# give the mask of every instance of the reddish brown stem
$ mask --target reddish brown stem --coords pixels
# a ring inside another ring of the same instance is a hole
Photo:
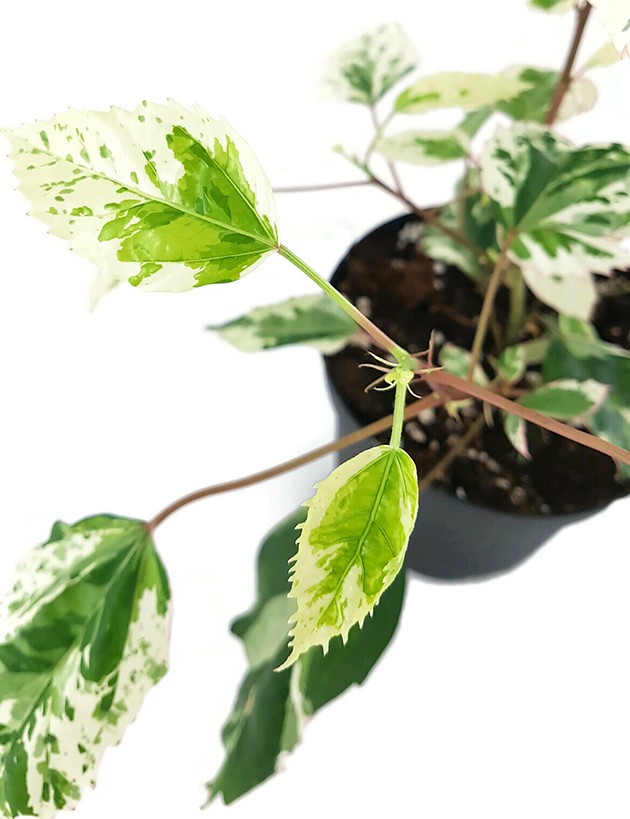
[[[467,380],[441,370],[431,373],[431,382],[437,386],[443,385],[449,389],[458,392],[461,397],[472,397],[505,411],[511,413],[561,436],[592,449],[603,453],[617,461],[630,465],[630,452],[593,435],[566,425],[536,411],[523,406],[487,389]]]
[[[583,6],[575,11],[577,12],[574,34],[568,54],[553,95],[551,104],[545,119],[545,124],[550,125],[554,123],[560,107],[565,95],[569,89],[572,81],[572,74],[573,68],[592,6],[589,2],[585,2]]]
[[[186,505],[204,498],[242,488],[270,479],[297,468],[331,453],[348,447],[384,432],[392,426],[393,414],[385,417],[343,437],[283,463],[260,472],[231,481],[204,488],[186,495],[166,507],[145,525],[150,533],[174,513]],[[424,410],[436,407],[444,403],[446,398],[431,394],[408,405],[404,413],[404,419],[408,420]]]

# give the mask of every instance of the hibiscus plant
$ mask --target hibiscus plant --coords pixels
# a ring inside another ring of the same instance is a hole
[[[343,152],[371,183],[401,200],[424,224],[417,237],[426,255],[464,270],[485,296],[470,351],[450,345],[413,354],[398,344],[279,239],[272,187],[245,141],[225,122],[175,104],[141,103],[135,110],[73,111],[7,131],[21,191],[32,202],[32,214],[99,268],[98,295],[121,281],[146,291],[179,291],[237,280],[275,252],[311,279],[323,293],[264,306],[215,330],[226,340],[247,351],[305,342],[332,353],[348,342],[363,344],[379,389],[392,390],[392,415],[354,434],[266,472],[185,496],[148,521],[98,514],[73,524],[55,523],[49,539],[25,557],[2,604],[0,655],[0,808],[5,816],[49,816],[78,802],[85,787],[93,784],[104,749],[118,742],[151,687],[167,672],[171,603],[167,571],[154,545],[154,533],[165,519],[189,502],[263,479],[391,428],[390,443],[371,447],[341,465],[317,485],[314,496],[267,537],[259,554],[257,599],[251,610],[232,625],[246,649],[249,668],[224,731],[225,761],[208,788],[230,803],[275,772],[279,756],[297,744],[305,719],[352,684],[362,682],[394,634],[404,596],[404,552],[418,512],[418,478],[414,462],[401,446],[402,423],[427,408],[475,401],[485,406],[479,424],[495,416],[522,457],[528,457],[526,423],[537,424],[616,459],[620,481],[630,476],[630,356],[621,346],[600,340],[590,321],[601,277],[630,262],[623,240],[630,226],[630,149],[617,144],[575,146],[552,129],[555,122],[590,108],[595,97],[589,71],[614,62],[630,45],[629,23],[612,0],[591,3],[614,40],[576,71],[576,53],[592,6],[556,0],[533,0],[534,5],[550,11],[573,6],[577,27],[563,71],[532,67],[510,68],[498,75],[447,73],[409,78],[416,68],[413,48],[398,25],[382,25],[344,48],[328,65],[325,82],[339,97],[371,110],[376,128],[363,152]],[[421,211],[404,193],[398,162],[428,165],[463,159],[464,171],[452,203]],[[491,358],[483,352],[497,292],[503,285],[509,290],[509,324],[502,348]],[[461,109],[464,118],[453,130],[396,130],[406,117],[444,108]],[[532,316],[526,309],[528,291],[551,310]],[[387,178],[373,171],[374,156],[385,157]],[[486,123],[498,116],[504,124],[488,130]],[[523,378],[533,364],[537,378]]]

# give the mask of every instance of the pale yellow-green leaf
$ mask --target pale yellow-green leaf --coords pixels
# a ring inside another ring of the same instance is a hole
[[[312,646],[321,645],[326,653],[331,638],[340,636],[346,641],[352,627],[363,623],[402,568],[407,543],[416,518],[418,503],[417,475],[414,463],[404,451],[387,446],[377,446],[358,455],[335,469],[331,475],[317,485],[314,497],[307,502],[308,512],[306,520],[301,526],[297,553],[293,559],[290,596],[296,600],[297,608],[291,619],[290,644],[291,654],[281,668],[287,667]]]
[[[626,0],[589,0],[594,9],[596,17],[612,39],[614,45],[621,57],[630,57],[630,6]]]
[[[501,75],[481,74],[457,72],[442,72],[419,79],[401,93],[395,101],[395,110],[401,113],[418,114],[441,108],[458,108],[468,111],[494,105],[499,101],[513,98],[530,86],[518,78]]]
[[[393,162],[399,161],[419,165],[431,165],[458,160],[466,157],[470,146],[470,142],[463,132],[454,131],[408,131],[388,137],[383,137],[376,142],[375,150]]]
[[[619,55],[616,48],[612,42],[608,42],[601,47],[586,61],[581,70],[584,72],[596,68],[603,67],[607,67],[619,62]]]

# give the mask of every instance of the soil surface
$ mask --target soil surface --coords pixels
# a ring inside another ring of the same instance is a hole
[[[431,331],[435,329],[436,359],[445,340],[470,350],[482,299],[473,282],[457,268],[434,261],[419,252],[416,241],[421,226],[416,217],[407,215],[376,229],[353,247],[333,275],[333,284],[397,342],[413,353],[427,349]],[[485,426],[479,436],[434,485],[475,503],[512,513],[549,515],[573,513],[598,508],[630,492],[630,481],[619,482],[614,462],[606,456],[527,423],[527,432],[531,462],[518,455],[504,434],[499,413],[494,412],[494,426]],[[337,354],[326,358],[327,370],[335,388],[361,426],[392,412],[392,392],[364,392],[364,388],[379,374],[357,365],[371,361],[364,348],[350,345]],[[450,417],[443,408],[426,411],[404,425],[403,446],[417,464],[420,476],[427,473],[468,429],[481,410],[477,401],[460,411],[459,419]],[[601,281],[601,299],[593,321],[602,339],[630,348],[630,274],[620,271]],[[507,291],[503,287],[497,295],[497,324],[488,334],[485,353],[496,354],[494,335],[500,338],[507,314]],[[531,306],[549,312],[531,297]],[[388,434],[378,439],[387,443]]]

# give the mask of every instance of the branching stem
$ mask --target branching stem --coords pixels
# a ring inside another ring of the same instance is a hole
[[[309,185],[305,185],[277,187],[273,188],[274,193],[294,193],[313,192],[347,188],[351,188],[365,186],[369,186],[373,184],[372,180],[368,179],[360,179],[362,180],[335,182],[337,183],[325,183]]]
[[[556,120],[560,107],[565,95],[569,89],[572,81],[572,74],[573,68],[588,19],[592,7],[590,2],[584,2],[582,6],[576,9],[576,20],[574,34],[564,66],[559,78],[553,95],[551,104],[546,116],[545,121],[545,125],[552,125]]]
[[[250,486],[278,476],[339,450],[346,448],[384,432],[393,425],[394,415],[389,415],[343,437],[276,466],[241,478],[201,489],[184,496],[166,507],[147,523],[147,529],[151,532],[178,510],[198,500]],[[425,409],[431,409],[444,403],[444,399],[433,393],[408,405],[402,413],[403,420],[409,420]]]
[[[484,298],[473,342],[470,361],[467,374],[467,379],[472,380],[476,368],[479,363],[490,320],[493,312],[495,298],[504,272],[509,262],[507,255],[509,249],[514,239],[514,234],[508,234],[493,269]]]

